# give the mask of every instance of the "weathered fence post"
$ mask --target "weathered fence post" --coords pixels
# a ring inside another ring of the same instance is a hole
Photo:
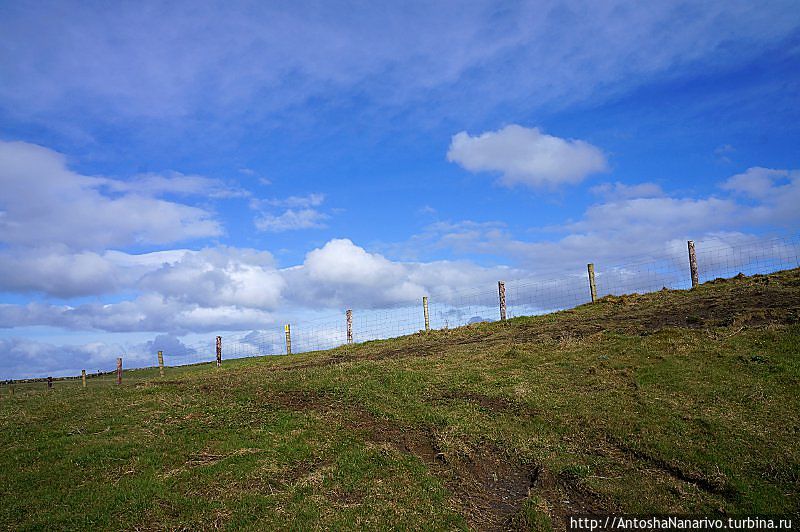
[[[285,327],[285,334],[286,352],[287,356],[292,354],[291,345],[291,337],[290,324],[286,324]]]
[[[594,263],[589,263],[587,266],[588,272],[590,291],[591,299],[592,303],[596,302],[597,298],[597,293],[595,279]]]
[[[429,313],[428,300],[428,296],[423,296],[422,300],[423,302],[424,323],[425,327],[425,331],[429,331],[430,329]]]
[[[220,336],[216,336],[216,363],[218,368],[221,367],[222,359],[222,337]]]
[[[158,360],[160,377],[164,378],[164,366],[163,351],[158,351]]]
[[[52,377],[48,377],[47,382],[48,389],[52,389],[53,387],[53,379]]]
[[[12,397],[13,397],[14,393],[14,389],[13,385],[9,384],[9,396]]]
[[[353,344],[352,317],[352,309],[347,309],[346,312],[346,319],[347,331],[346,336],[347,340],[347,344]]]
[[[500,319],[505,322],[506,319],[506,299],[505,286],[504,281],[498,281],[499,302],[500,312]]]
[[[123,359],[121,357],[117,358],[117,367],[116,371],[117,379],[117,385],[121,385],[122,381],[122,363]]]
[[[82,387],[85,388],[86,388],[87,384],[86,383],[86,370],[84,369],[83,368],[81,376],[82,380]]]
[[[695,245],[693,240],[688,240],[688,249],[690,270],[691,276],[692,288],[698,287],[699,281],[698,269],[695,250]]]

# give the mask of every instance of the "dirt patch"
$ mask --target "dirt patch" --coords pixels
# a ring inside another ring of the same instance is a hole
[[[355,405],[347,404],[333,395],[306,391],[297,391],[286,393],[263,393],[262,398],[268,402],[294,411],[311,411],[318,415],[338,417],[337,422],[351,430],[363,433],[366,441],[417,457],[425,464],[430,472],[441,479],[453,494],[453,503],[465,517],[471,528],[485,530],[528,529],[521,507],[532,494],[544,500],[555,529],[565,528],[567,515],[574,514],[592,515],[606,511],[608,505],[574,478],[564,475],[554,475],[540,465],[522,463],[501,449],[480,445],[467,452],[453,456],[443,453],[438,443],[435,429],[402,426],[377,417]],[[526,406],[503,398],[495,398],[471,392],[449,391],[437,396],[437,400],[462,400],[476,403],[482,408],[495,413],[506,413],[520,416],[532,416],[536,414]]]
[[[537,412],[525,404],[502,397],[493,397],[478,393],[465,391],[451,390],[430,398],[434,401],[463,401],[477,405],[482,410],[496,414],[505,414],[512,415],[523,418],[531,418],[536,416]]]
[[[337,422],[348,429],[364,434],[366,441],[398,452],[415,456],[425,464],[430,472],[441,479],[453,494],[452,502],[465,517],[471,528],[485,530],[501,530],[506,529],[529,495],[539,475],[541,468],[520,463],[499,449],[484,446],[480,446],[467,453],[456,456],[448,456],[441,452],[434,429],[402,426],[377,417],[352,404],[345,405],[330,395],[300,391],[289,393],[277,393],[263,394],[262,399],[290,410],[311,411],[318,415],[337,417]],[[498,400],[489,402],[495,406],[504,404]]]

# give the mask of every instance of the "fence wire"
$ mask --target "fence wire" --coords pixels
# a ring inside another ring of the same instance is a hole
[[[349,340],[345,311],[313,319],[289,323],[289,335],[284,328],[275,327],[243,333],[222,335],[222,359],[293,354],[330,349],[345,345],[409,335],[425,330],[425,319],[421,299],[388,309],[353,309]],[[800,235],[764,239],[749,239],[729,245],[718,240],[696,243],[699,283],[719,278],[729,278],[741,273],[746,275],[763,274],[800,267]],[[692,287],[686,243],[659,256],[642,258],[631,257],[615,265],[594,264],[597,296],[653,292],[662,289],[687,289]],[[592,301],[586,268],[563,272],[558,279],[525,278],[505,281],[506,312],[507,318],[543,314],[575,307]],[[500,320],[498,285],[428,295],[429,329],[437,330],[453,328],[473,323]],[[207,340],[187,344],[183,343],[163,348],[164,365],[170,367],[212,362],[216,360],[216,334]],[[96,377],[99,383],[111,381],[110,373]],[[152,353],[154,364],[157,353]]]

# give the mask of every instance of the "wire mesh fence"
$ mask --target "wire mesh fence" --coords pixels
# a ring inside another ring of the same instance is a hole
[[[345,311],[309,320],[302,320],[245,333],[221,335],[221,358],[226,359],[261,356],[295,354],[329,349],[347,345],[414,334],[426,329],[424,308],[421,299],[385,309],[353,309],[350,321]],[[800,235],[763,239],[749,238],[730,244],[718,239],[696,243],[697,275],[700,283],[719,278],[729,278],[741,273],[746,275],[763,274],[800,267]],[[632,257],[617,261],[616,265],[594,264],[596,297],[658,291],[662,289],[687,289],[693,287],[686,243],[672,247],[660,256]],[[587,270],[582,268],[561,272],[557,279],[525,278],[505,281],[505,311],[508,318],[543,314],[571,308],[591,302],[592,297]],[[501,318],[498,285],[455,291],[433,292],[427,296],[429,328],[435,330],[453,328],[477,322],[495,321]],[[164,366],[171,367],[215,362],[217,355],[216,334],[207,339],[189,344],[180,342],[162,349]],[[110,384],[115,378],[112,371],[89,377],[96,383]],[[145,354],[155,364],[156,353]],[[78,376],[69,381],[81,383]],[[140,376],[148,377],[147,369]]]

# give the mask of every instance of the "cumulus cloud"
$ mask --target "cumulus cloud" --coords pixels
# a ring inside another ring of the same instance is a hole
[[[406,304],[416,301],[425,294],[446,299],[464,288],[484,284],[488,286],[504,277],[519,275],[519,271],[501,267],[482,267],[461,261],[407,262],[392,261],[379,254],[369,252],[348,239],[334,239],[307,254],[304,263],[299,267],[287,269],[283,272],[288,282],[287,293],[291,300],[303,305],[335,307],[348,306],[367,308],[376,308]]]
[[[278,306],[286,283],[276,269],[272,255],[269,252],[226,247],[218,247],[184,255],[181,260],[166,265],[145,275],[139,284],[139,288],[149,290],[188,303],[192,303],[208,307],[231,305],[264,309],[272,309]]]
[[[545,134],[537,128],[527,128],[517,125],[509,125],[497,131],[486,132],[476,136],[461,132],[453,136],[447,155],[447,160],[458,164],[470,172],[500,172],[502,185],[511,186],[520,184],[533,187],[554,186],[561,184],[575,184],[581,182],[589,175],[607,170],[606,157],[600,149],[582,140],[565,139]]]
[[[43,147],[23,142],[0,142],[0,242],[15,245],[31,246],[61,245],[78,250],[104,249],[110,246],[121,246],[135,244],[163,244],[223,234],[222,228],[209,212],[200,208],[143,195],[132,190],[121,194],[107,194],[102,191],[112,180],[81,175],[68,169],[63,155]]]

